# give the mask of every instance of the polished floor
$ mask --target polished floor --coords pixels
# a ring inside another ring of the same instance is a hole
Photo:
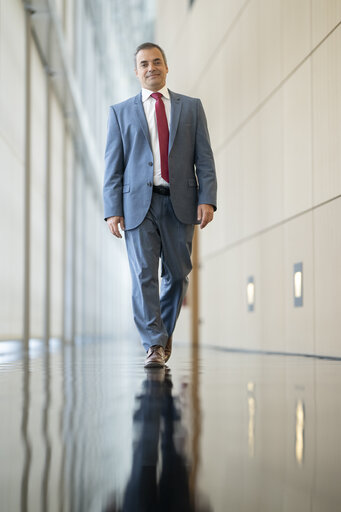
[[[148,370],[143,369],[143,351],[134,340],[117,343],[107,341],[63,346],[54,343],[48,352],[37,341],[27,358],[4,344],[0,353],[0,509],[4,512],[30,511],[111,512],[115,511],[254,512],[341,511],[341,362],[310,358],[239,353],[203,348],[198,352],[177,344],[167,370]]]

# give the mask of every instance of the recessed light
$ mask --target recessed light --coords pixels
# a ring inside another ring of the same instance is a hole
[[[294,265],[293,284],[294,298],[294,306],[297,307],[302,307],[303,305],[303,264],[304,263],[300,262],[295,264]]]
[[[247,299],[248,311],[250,312],[254,311],[255,305],[255,285],[253,276],[248,277],[247,286]]]

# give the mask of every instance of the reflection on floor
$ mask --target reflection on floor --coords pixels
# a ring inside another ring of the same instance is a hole
[[[341,362],[308,358],[226,352],[206,348],[196,352],[176,344],[168,368],[161,370],[144,370],[143,353],[137,342],[122,343],[101,342],[54,347],[49,352],[36,349],[28,356],[0,358],[0,484],[1,508],[4,512],[29,511],[107,512],[116,511],[185,511],[219,512],[340,511],[341,429]]]

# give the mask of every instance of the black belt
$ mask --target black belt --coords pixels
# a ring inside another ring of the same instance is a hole
[[[163,186],[157,186],[153,185],[153,192],[157,193],[158,194],[169,196],[170,195],[170,191],[169,187]]]

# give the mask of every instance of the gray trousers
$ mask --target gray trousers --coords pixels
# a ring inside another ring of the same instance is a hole
[[[192,240],[195,226],[181,223],[175,216],[169,196],[153,193],[151,206],[143,222],[137,228],[125,231],[125,238],[132,280],[132,299],[134,318],[143,346],[146,351],[153,345],[161,345],[165,347],[168,337],[172,335],[188,285],[188,275],[192,268],[191,260]],[[161,257],[161,287],[159,287],[159,261]]]

